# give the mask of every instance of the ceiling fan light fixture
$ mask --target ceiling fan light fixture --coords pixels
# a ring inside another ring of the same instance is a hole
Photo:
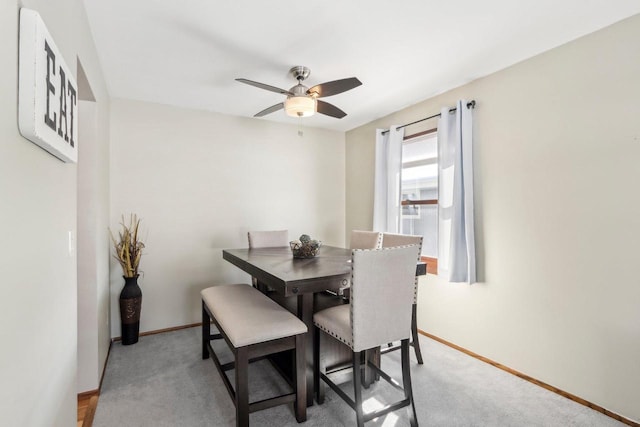
[[[287,115],[294,117],[308,117],[313,115],[316,111],[317,106],[316,103],[316,99],[305,95],[306,96],[291,96],[286,99],[284,105],[285,111]]]
[[[345,112],[333,105],[317,98],[327,97],[339,94],[355,88],[363,84],[355,77],[341,79],[322,83],[309,88],[301,83],[311,74],[309,68],[302,66],[297,66],[290,69],[290,74],[297,80],[297,84],[288,90],[243,78],[237,78],[236,81],[256,87],[265,90],[288,96],[285,100],[256,113],[253,117],[262,117],[280,110],[284,109],[287,115],[293,117],[306,117],[311,116],[316,113],[335,118],[340,119],[347,115]]]

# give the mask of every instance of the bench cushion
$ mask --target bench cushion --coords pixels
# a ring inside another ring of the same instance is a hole
[[[293,314],[251,286],[242,284],[234,284],[232,285],[221,285],[208,288],[201,291],[202,299],[232,344],[236,348],[300,334],[307,332],[307,326]]]

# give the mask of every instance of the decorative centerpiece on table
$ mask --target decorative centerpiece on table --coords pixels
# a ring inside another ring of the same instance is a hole
[[[312,258],[316,256],[322,244],[319,240],[311,239],[310,235],[302,234],[298,240],[291,241],[290,245],[294,258],[298,258],[303,259],[308,258]]]
[[[138,235],[140,220],[135,214],[132,214],[127,225],[123,215],[120,229],[117,240],[111,232],[111,237],[115,251],[114,257],[119,263],[122,268],[125,283],[120,295],[119,299],[121,323],[121,340],[123,345],[129,345],[138,342],[141,307],[142,293],[137,281],[139,274],[139,266],[143,248],[145,247],[144,243],[140,241]]]

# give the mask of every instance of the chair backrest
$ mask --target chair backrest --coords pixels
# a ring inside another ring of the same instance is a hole
[[[361,351],[399,340],[409,338],[410,333],[416,263],[416,245],[368,250],[353,249],[352,254],[352,264],[350,312],[354,351]]]
[[[350,238],[350,249],[376,249],[381,247],[382,234],[379,232],[356,230],[352,230]]]
[[[415,235],[407,235],[391,233],[383,233],[382,238],[382,246],[383,248],[400,246],[405,245],[418,245],[416,257],[416,263],[420,261],[420,259],[422,248],[423,237]],[[414,276],[414,303],[417,303],[418,280],[418,276]]]
[[[288,230],[279,230],[275,231],[248,231],[248,240],[249,248],[281,247],[285,246],[289,246]]]
[[[387,248],[388,247],[392,247],[408,245],[419,245],[421,250],[423,237],[418,235],[410,235],[390,233],[382,233],[382,242],[381,247]]]

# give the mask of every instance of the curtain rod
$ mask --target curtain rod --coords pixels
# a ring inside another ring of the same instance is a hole
[[[440,113],[421,119],[417,120],[413,122],[402,125],[397,127],[396,130],[415,124],[424,121],[440,116],[441,116],[441,113]],[[468,109],[469,108],[474,108],[477,101],[473,100],[466,104]],[[450,113],[456,111],[457,107],[454,107],[450,109],[449,110]],[[385,134],[389,132],[389,130],[386,130],[381,133]]]

